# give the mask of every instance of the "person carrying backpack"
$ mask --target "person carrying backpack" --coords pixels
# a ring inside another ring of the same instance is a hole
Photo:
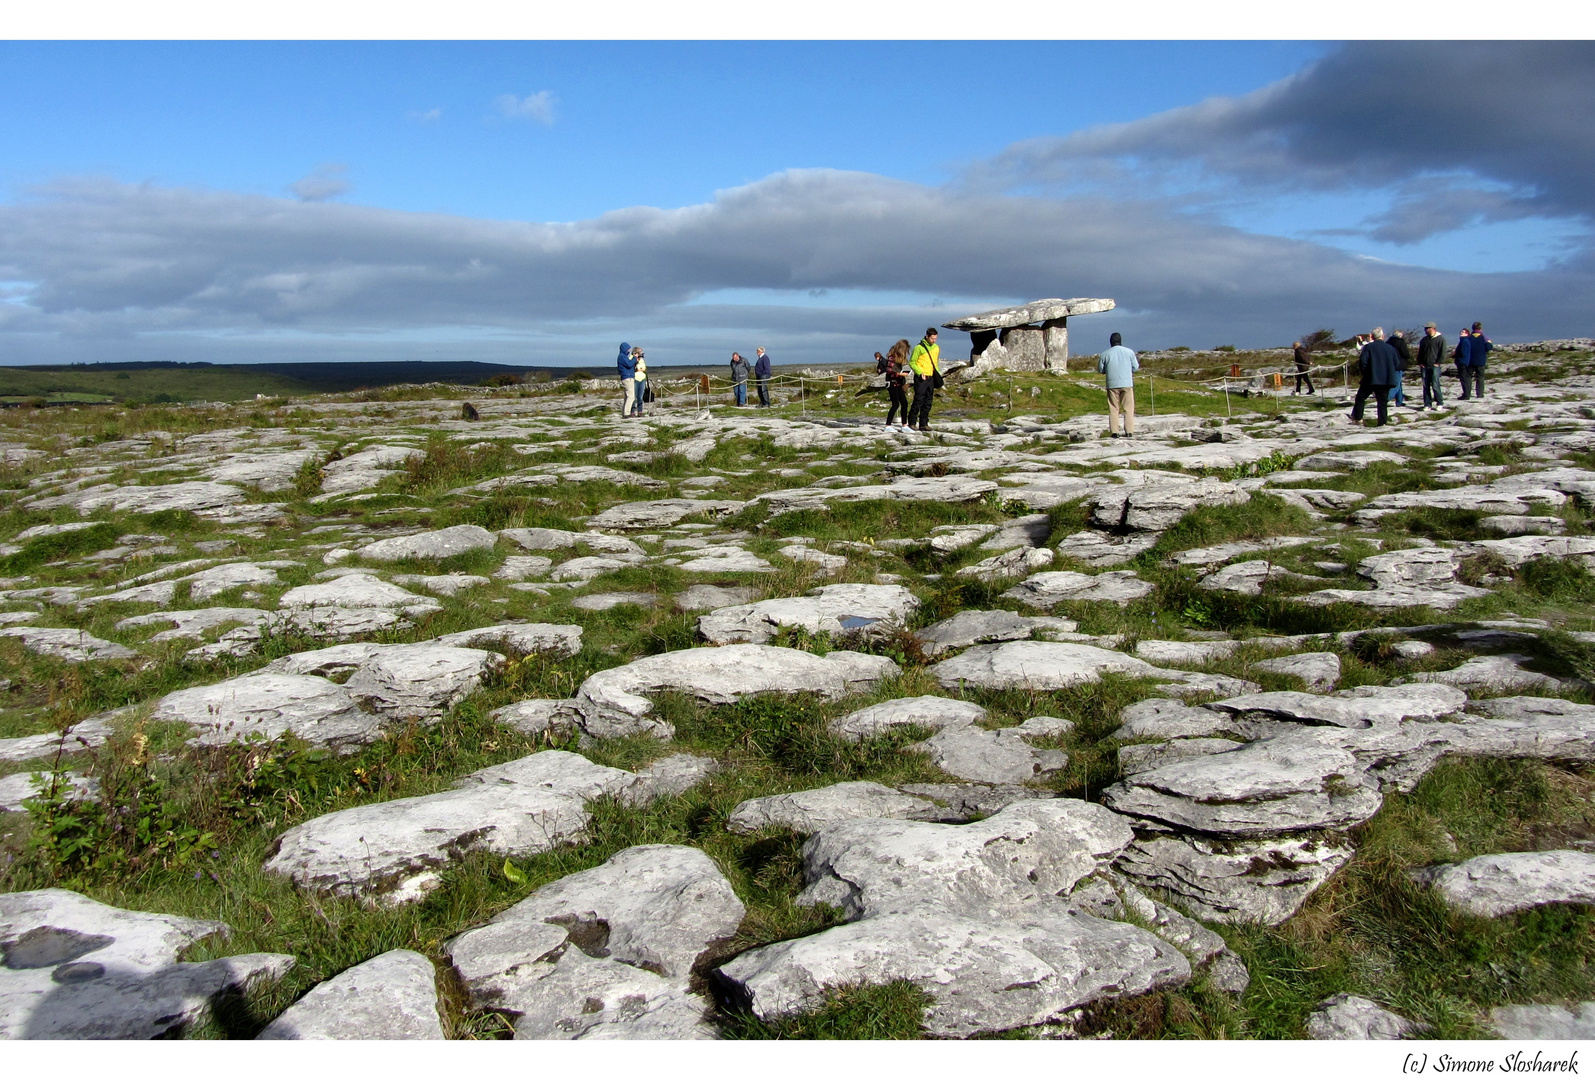
[[[885,358],[876,353],[878,359],[877,372],[885,375],[890,404],[886,426],[891,427],[895,417],[900,416],[903,426],[908,427],[909,405],[906,390],[907,372],[906,367],[910,349],[908,339],[901,339],[890,348]]]
[[[928,431],[928,419],[934,398],[935,389],[942,384],[942,375],[939,368],[939,347],[937,343],[938,332],[935,327],[927,328],[924,338],[913,349],[909,358],[909,367],[914,377],[913,401],[908,410],[907,427],[912,428],[916,427],[923,432]]]

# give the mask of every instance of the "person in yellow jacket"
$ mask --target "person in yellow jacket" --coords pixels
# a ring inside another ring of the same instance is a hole
[[[913,399],[908,412],[907,426],[911,429],[917,426],[920,431],[928,431],[928,420],[936,388],[940,381],[938,333],[935,327],[927,328],[924,338],[912,350],[909,360],[909,366],[914,376],[914,386]]]

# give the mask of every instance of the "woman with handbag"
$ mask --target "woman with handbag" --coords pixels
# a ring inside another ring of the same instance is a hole
[[[943,378],[939,366],[939,347],[937,343],[938,330],[933,327],[927,328],[924,338],[914,347],[909,359],[909,366],[914,376],[913,401],[909,408],[907,422],[909,428],[917,427],[921,432],[928,431],[928,420],[934,398],[934,391],[943,385]]]

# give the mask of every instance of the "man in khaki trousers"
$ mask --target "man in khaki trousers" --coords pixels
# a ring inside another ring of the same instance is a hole
[[[1135,421],[1133,374],[1140,369],[1136,353],[1122,345],[1122,337],[1117,331],[1110,336],[1110,347],[1098,356],[1098,371],[1106,376],[1106,390],[1108,406],[1110,438],[1133,437]]]

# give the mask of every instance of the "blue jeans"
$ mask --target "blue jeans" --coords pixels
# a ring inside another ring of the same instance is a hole
[[[734,382],[735,405],[744,407],[747,403],[747,386],[746,381]]]
[[[1437,366],[1428,366],[1420,369],[1423,395],[1423,403],[1425,408],[1442,406],[1441,381],[1440,377],[1441,369]]]
[[[1390,398],[1390,402],[1399,405],[1405,405],[1404,386],[1404,373],[1397,371],[1397,380]]]
[[[647,384],[646,380],[636,380],[634,383],[634,412],[637,416],[642,414],[643,399]]]

